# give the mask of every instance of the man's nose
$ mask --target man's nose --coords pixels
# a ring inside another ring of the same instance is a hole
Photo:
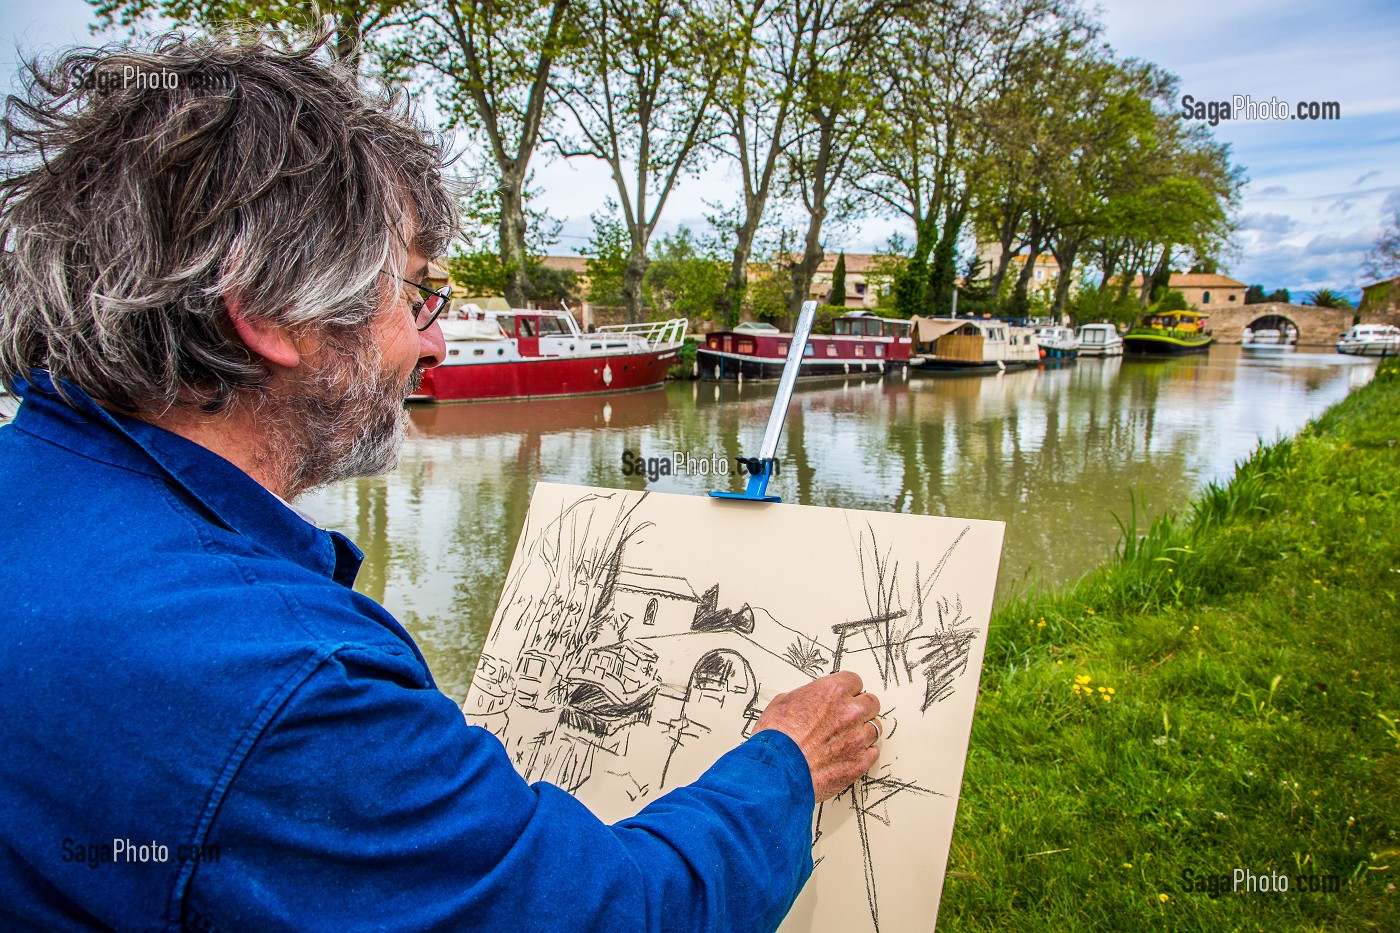
[[[419,332],[419,366],[423,369],[429,369],[442,364],[446,357],[445,339],[439,322],[435,321],[425,330]]]

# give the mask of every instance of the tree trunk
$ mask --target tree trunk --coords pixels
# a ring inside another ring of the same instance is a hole
[[[646,243],[635,240],[624,271],[623,291],[628,323],[636,323],[642,321],[644,316],[642,286],[649,262],[646,252]]]
[[[510,308],[525,308],[529,299],[530,283],[525,242],[527,224],[523,203],[524,180],[521,168],[512,166],[502,172],[499,194],[501,207],[498,234],[500,257],[505,277],[505,298]]]
[[[723,291],[717,302],[720,321],[724,326],[731,328],[738,324],[748,284],[747,266],[762,213],[762,205],[746,204],[745,218],[736,232],[736,240],[728,278]]]
[[[951,313],[953,291],[956,285],[956,246],[970,204],[970,194],[965,190],[958,202],[950,208],[934,251],[929,271],[925,307],[934,315]]]
[[[1072,284],[1073,269],[1079,247],[1079,242],[1073,242],[1061,245],[1058,249],[1052,249],[1052,253],[1059,265],[1059,269],[1052,308],[1052,313],[1058,318],[1063,316]]]
[[[1038,218],[1032,218],[1028,234],[1028,242],[1029,250],[1026,261],[1019,273],[1011,304],[1010,311],[1014,316],[1025,316],[1029,306],[1028,289],[1033,275],[1035,264],[1041,249],[1041,225]]]

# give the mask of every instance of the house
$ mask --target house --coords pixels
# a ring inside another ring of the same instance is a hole
[[[888,276],[881,275],[878,269],[879,257],[873,254],[846,253],[845,279],[846,283],[846,295],[844,306],[859,308],[876,308],[880,306],[882,297],[889,294],[890,281]],[[823,303],[830,303],[832,279],[840,253],[827,252],[818,267],[809,290],[809,297]],[[794,256],[794,261],[799,260],[800,256]]]
[[[1246,284],[1223,275],[1203,273],[1173,273],[1169,279],[1168,288],[1181,292],[1190,306],[1200,311],[1220,310],[1242,307],[1245,303]],[[1139,275],[1132,280],[1132,287],[1140,291],[1143,285],[1143,277]]]
[[[1036,256],[1030,284],[1032,290],[1049,287],[1058,279],[1060,268],[1054,256],[1048,253],[1041,253]],[[984,264],[982,275],[988,278],[995,272],[1002,251],[999,243],[979,243],[976,247],[977,256]],[[1005,276],[1012,282],[1017,281],[1028,258],[1025,253],[1012,256]]]

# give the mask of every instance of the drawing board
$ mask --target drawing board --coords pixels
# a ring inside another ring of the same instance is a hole
[[[935,925],[980,674],[1004,528],[995,522],[772,504],[539,483],[464,708],[468,720],[496,734],[524,778],[563,786],[609,823],[633,815],[666,791],[693,781],[723,753],[745,740],[771,697],[836,669],[855,671],[883,703],[885,734],[879,763],[850,789],[818,808],[814,823],[814,874],[781,929],[787,933],[931,930]]]

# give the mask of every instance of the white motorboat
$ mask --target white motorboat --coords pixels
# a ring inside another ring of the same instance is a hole
[[[1101,357],[1124,355],[1124,343],[1116,327],[1108,323],[1093,323],[1081,325],[1077,333],[1079,355]]]
[[[1243,350],[1253,353],[1277,353],[1293,351],[1296,347],[1298,336],[1296,329],[1289,327],[1284,329],[1264,328],[1257,330],[1246,328],[1243,332],[1241,345]]]
[[[1034,338],[1041,351],[1041,358],[1046,361],[1057,360],[1070,360],[1077,357],[1079,350],[1079,342],[1074,330],[1068,326],[1048,325],[1036,326]]]
[[[1366,356],[1400,356],[1400,329],[1392,325],[1378,324],[1358,324],[1342,335],[1336,346],[1337,353]]]

